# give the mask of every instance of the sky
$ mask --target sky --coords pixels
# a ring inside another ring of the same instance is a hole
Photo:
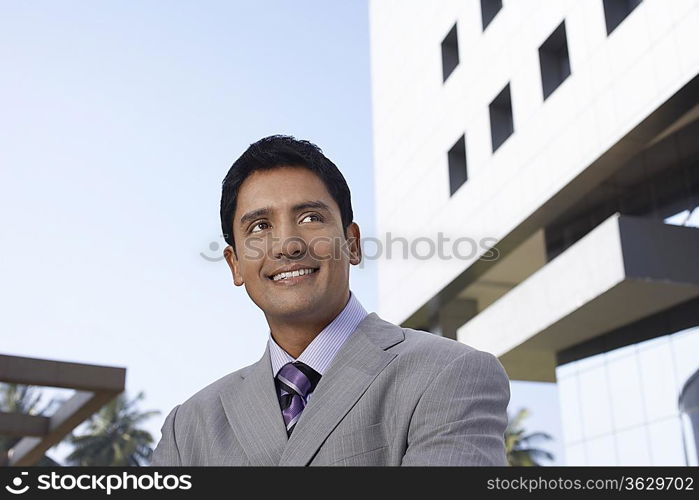
[[[341,169],[350,187],[356,220],[365,236],[375,236],[368,2],[286,1],[42,1],[24,2],[0,0],[0,57],[3,66],[0,99],[0,353],[127,368],[126,392],[129,398],[144,390],[139,409],[162,412],[143,425],[159,441],[161,424],[171,409],[213,381],[261,358],[269,330],[261,311],[251,302],[243,287],[236,287],[221,254],[223,247],[219,216],[221,182],[233,161],[254,141],[277,132],[312,141]],[[526,406],[532,413],[526,428],[551,433],[555,442],[541,444],[556,455],[553,465],[564,463],[556,384],[512,382],[510,412]],[[350,287],[368,311],[378,311],[376,269],[371,261],[351,270]],[[60,462],[71,448],[62,444],[48,452]]]

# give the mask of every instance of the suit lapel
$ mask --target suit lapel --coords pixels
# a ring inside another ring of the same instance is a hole
[[[401,328],[383,320],[374,313],[370,313],[361,321],[342,347],[316,387],[293,432],[283,452],[279,465],[307,465],[328,436],[381,372],[397,354],[385,352],[388,348],[405,339]]]
[[[282,415],[276,394],[269,353],[268,346],[263,357],[253,365],[245,378],[239,385],[225,389],[220,394],[220,398],[230,425],[253,466],[277,466],[288,440]]]

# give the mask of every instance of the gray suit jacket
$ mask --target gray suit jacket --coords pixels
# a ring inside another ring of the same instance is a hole
[[[162,427],[162,437],[152,456],[152,466],[217,466],[338,465],[361,466],[397,465],[507,465],[504,440],[510,391],[508,377],[496,357],[461,343],[426,332],[397,326],[380,318],[376,313],[370,313],[360,323],[341,348],[316,387],[291,436],[287,437],[273,379],[268,348],[259,361],[217,380],[171,410]]]

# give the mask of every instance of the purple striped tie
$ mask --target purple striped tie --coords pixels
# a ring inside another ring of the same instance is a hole
[[[288,436],[290,435],[306,404],[308,396],[313,390],[317,384],[320,378],[320,374],[307,365],[301,362],[296,362],[292,363],[288,363],[281,368],[276,377],[279,390],[279,397],[282,414],[286,427]]]

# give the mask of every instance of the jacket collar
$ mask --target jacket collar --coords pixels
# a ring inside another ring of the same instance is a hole
[[[287,437],[274,383],[268,346],[260,360],[251,366],[240,385],[223,389],[219,395],[230,425],[253,465],[307,465],[325,440],[379,374],[396,357],[395,353],[385,352],[391,347],[403,341],[404,335],[402,328],[384,320],[372,312],[361,321],[341,348],[321,379],[295,427],[291,437]]]

